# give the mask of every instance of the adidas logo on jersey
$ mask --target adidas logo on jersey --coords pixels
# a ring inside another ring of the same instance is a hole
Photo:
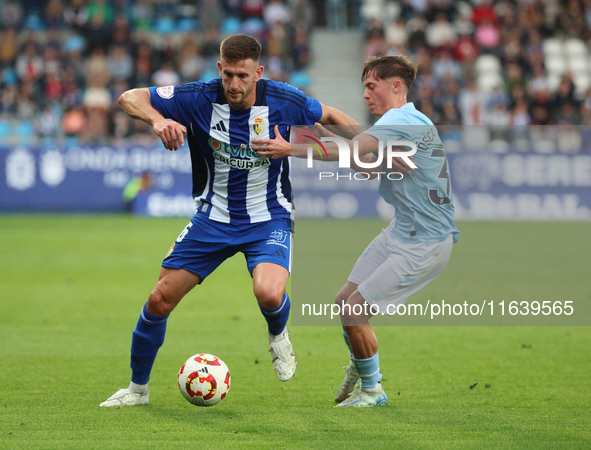
[[[224,124],[223,120],[210,128],[215,130],[223,132],[227,132],[227,130]]]
[[[273,253],[273,255],[281,257],[284,259],[287,259],[285,254],[283,250],[281,248]]]

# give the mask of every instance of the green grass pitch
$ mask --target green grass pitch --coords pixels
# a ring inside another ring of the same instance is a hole
[[[378,327],[383,384],[389,398],[388,408],[334,409],[333,396],[340,383],[347,358],[339,327],[291,326],[290,330],[299,361],[296,377],[285,384],[276,380],[267,350],[265,324],[254,299],[244,259],[241,254],[229,260],[184,299],[169,320],[167,338],[156,361],[150,384],[151,405],[132,408],[98,408],[98,404],[130,381],[129,354],[131,334],[141,308],[157,278],[160,261],[188,219],[143,219],[120,216],[6,216],[0,216],[0,449],[168,449],[191,448],[322,449],[365,448],[514,448],[591,448],[591,329],[587,327]],[[423,291],[430,298],[465,298],[471,300],[516,296],[531,301],[544,297],[591,301],[589,223],[459,223],[462,236],[444,273]],[[320,268],[323,283],[312,286],[308,293],[332,299],[345,280],[357,256],[385,223],[375,220],[342,221],[299,221],[296,227],[294,264]],[[212,408],[190,406],[178,392],[175,375],[186,358],[201,351],[221,356],[232,372],[232,387],[226,399]],[[339,259],[327,257],[328,235],[347,245]]]

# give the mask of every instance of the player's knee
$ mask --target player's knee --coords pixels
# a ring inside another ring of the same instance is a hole
[[[157,287],[155,287],[149,296],[147,308],[150,313],[157,316],[164,316],[169,315],[173,308],[170,304],[166,302],[165,298],[161,290]]]
[[[335,304],[341,306],[347,302],[348,296],[344,290],[343,288],[340,292],[336,294],[335,299]]]
[[[284,291],[278,289],[271,286],[263,286],[255,288],[254,293],[260,307],[266,309],[271,309],[276,308],[280,306],[284,295]]]

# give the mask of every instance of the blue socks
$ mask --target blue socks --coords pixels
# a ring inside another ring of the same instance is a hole
[[[353,360],[354,357],[353,354],[350,343],[348,335],[346,331],[344,330],[342,331],[345,342],[349,350],[350,359]]]
[[[380,374],[379,361],[379,351],[373,357],[366,359],[358,359],[354,357],[347,332],[343,329],[343,336],[346,344],[349,350],[350,358],[356,368],[362,383],[361,388],[370,388],[374,386],[382,379],[382,375]]]
[[[144,305],[142,310],[132,337],[131,354],[131,359],[130,366],[132,370],[131,382],[138,384],[148,384],[150,373],[158,351],[164,341],[167,321],[168,316],[161,317],[150,314]]]
[[[356,367],[358,373],[361,379],[361,388],[370,388],[374,386],[382,379],[382,375],[380,374],[379,361],[379,351],[375,355],[370,358],[366,359],[357,359],[353,357],[352,360]]]
[[[273,335],[278,335],[282,333],[288,321],[290,310],[290,300],[288,294],[285,292],[280,307],[269,309],[260,308],[261,312],[267,321],[269,333]]]

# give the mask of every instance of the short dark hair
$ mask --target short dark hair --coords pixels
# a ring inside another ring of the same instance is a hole
[[[408,90],[416,77],[417,71],[417,67],[407,56],[401,55],[397,55],[395,56],[384,56],[378,57],[372,56],[367,59],[364,65],[362,75],[362,82],[365,82],[366,78],[372,73],[378,79],[388,79],[394,77],[398,77],[402,79]]]
[[[220,46],[220,52],[221,58],[229,62],[233,62],[242,61],[247,59],[251,59],[255,62],[259,60],[262,48],[260,42],[256,39],[254,37],[242,34],[230,36],[223,40]]]

